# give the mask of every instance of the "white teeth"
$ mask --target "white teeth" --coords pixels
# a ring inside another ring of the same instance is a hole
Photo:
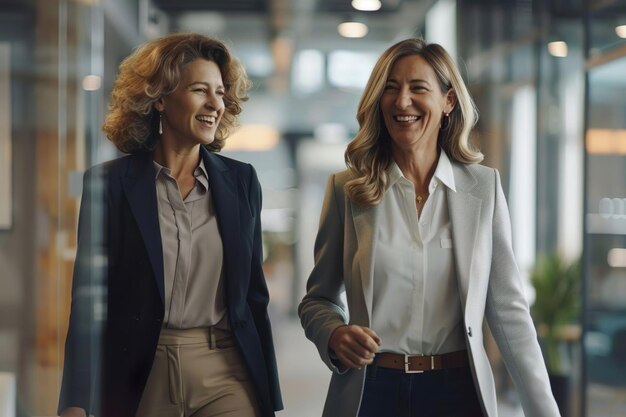
[[[216,119],[216,117],[212,116],[208,116],[200,115],[202,116],[197,116],[196,119],[202,122],[211,124],[215,123]]]
[[[395,117],[396,121],[403,122],[413,122],[418,120],[422,117],[419,116],[409,115],[400,115]]]

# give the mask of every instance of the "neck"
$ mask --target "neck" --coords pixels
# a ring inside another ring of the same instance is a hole
[[[157,143],[154,152],[154,160],[158,163],[170,169],[172,176],[177,179],[184,176],[193,176],[194,169],[198,166],[200,157],[200,144],[189,147],[181,147],[177,146],[163,137]]]
[[[427,192],[430,181],[435,171],[439,157],[440,148],[434,142],[434,145],[417,150],[393,149],[392,154],[393,158],[405,177],[414,184],[417,193]]]

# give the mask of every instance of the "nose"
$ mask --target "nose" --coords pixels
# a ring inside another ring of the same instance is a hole
[[[215,93],[210,93],[209,95],[208,93],[205,103],[205,107],[212,110],[216,111],[220,111],[224,106],[223,97]]]
[[[406,90],[403,89],[399,91],[394,104],[399,109],[404,109],[407,107],[411,104],[411,100],[410,96]]]

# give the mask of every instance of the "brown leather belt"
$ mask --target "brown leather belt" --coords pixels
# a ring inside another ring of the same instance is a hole
[[[379,367],[403,370],[407,373],[419,373],[427,371],[454,368],[469,367],[468,355],[466,350],[465,350],[438,355],[431,356],[411,355],[405,355],[393,353],[380,353],[376,355],[376,363]]]

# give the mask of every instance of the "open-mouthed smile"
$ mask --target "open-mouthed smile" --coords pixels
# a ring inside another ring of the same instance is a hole
[[[421,119],[422,117],[423,116],[413,115],[396,115],[392,118],[397,122],[415,122]]]

